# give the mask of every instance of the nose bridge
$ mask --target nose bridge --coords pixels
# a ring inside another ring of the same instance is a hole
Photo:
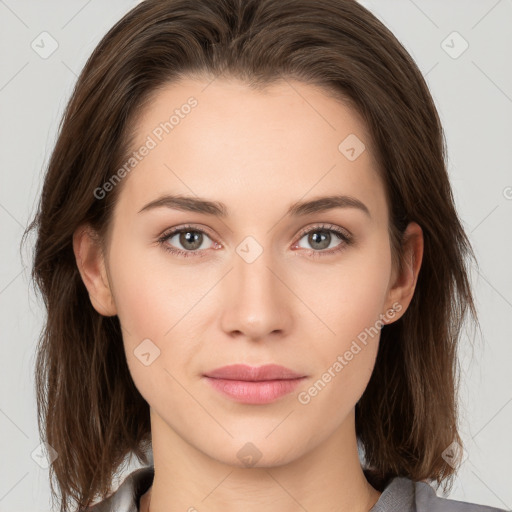
[[[269,248],[264,248],[254,237],[246,237],[237,247],[233,259],[233,271],[229,273],[226,285],[226,297],[221,314],[223,328],[226,332],[233,331],[239,331],[250,337],[258,338],[263,337],[274,331],[283,331],[288,329],[291,318],[290,306],[291,302],[290,297],[286,297],[287,289],[277,276],[279,266],[275,260],[273,251]]]

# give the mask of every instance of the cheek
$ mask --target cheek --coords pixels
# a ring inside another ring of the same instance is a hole
[[[113,241],[111,248],[110,263],[117,312],[125,330],[125,335],[132,338],[131,342],[140,342],[140,337],[162,339],[187,312],[203,293],[198,273],[187,272],[186,266],[171,265],[165,251],[157,246],[145,247],[141,244],[129,242],[129,235],[124,238],[120,235],[117,241]]]
[[[130,244],[120,237],[112,243],[109,260],[110,274],[112,279],[117,313],[122,326],[123,343],[130,372],[136,386],[144,398],[151,403],[162,393],[162,384],[168,385],[174,383],[171,374],[182,380],[179,375],[193,358],[198,349],[197,343],[201,336],[193,331],[197,327],[190,321],[202,311],[198,304],[211,286],[211,277],[189,269],[185,266],[171,265],[166,253],[160,248],[145,248]]]
[[[307,406],[308,416],[311,422],[316,415],[324,417],[328,410],[325,429],[334,428],[343,422],[347,415],[353,408],[364,392],[372,374],[378,350],[380,335],[378,320],[380,311],[379,307],[382,301],[375,298],[379,291],[374,289],[372,294],[360,292],[352,296],[352,300],[341,305],[337,312],[336,321],[331,324],[335,334],[319,343],[311,357],[316,363],[317,372],[297,398],[300,403]]]
[[[323,385],[330,390],[323,395],[342,409],[347,406],[353,406],[365,389],[372,373],[377,353],[384,310],[391,271],[391,253],[387,240],[383,237],[380,243],[374,245],[372,250],[355,252],[330,273],[329,279],[323,278],[323,293],[319,293],[319,280],[317,275],[315,296],[318,306],[317,311],[329,330],[317,347],[316,355],[320,363],[320,381],[317,387],[321,390]],[[314,276],[309,276],[307,286],[312,285]]]
[[[361,332],[368,328],[372,327],[384,312],[391,271],[391,255],[389,243],[385,237],[381,237],[373,242],[371,247],[348,251],[339,261],[325,272],[320,273],[315,271],[303,272],[304,276],[301,280],[301,295],[306,297],[314,310],[329,329],[326,336],[333,339],[337,348],[341,349]]]

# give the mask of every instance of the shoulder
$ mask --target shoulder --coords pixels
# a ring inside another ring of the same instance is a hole
[[[504,512],[504,509],[500,509],[492,507],[443,498],[437,496],[433,488],[428,484],[424,482],[415,482],[407,478],[397,477],[392,480],[386,487],[371,512],[471,512]]]
[[[427,511],[438,512],[504,512],[503,509],[482,505],[438,497],[432,487],[428,484],[424,482],[414,482],[416,506],[418,512]]]
[[[139,502],[140,498],[152,484],[154,473],[153,465],[135,470],[124,479],[115,492],[105,499],[86,509],[85,512],[138,512],[139,508]]]

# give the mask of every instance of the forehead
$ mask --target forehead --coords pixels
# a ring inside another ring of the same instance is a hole
[[[378,209],[383,207],[384,193],[371,149],[371,141],[364,122],[356,111],[320,88],[297,81],[287,80],[272,84],[261,90],[254,90],[241,81],[217,78],[212,81],[189,79],[167,85],[155,92],[143,107],[133,128],[135,135],[132,151],[140,153],[144,145],[148,148],[139,159],[123,185],[125,201],[137,205],[155,198],[155,194],[178,193],[214,198],[236,207],[269,201],[269,208],[277,199],[286,205],[310,195],[341,193],[351,194],[373,205],[368,208]]]

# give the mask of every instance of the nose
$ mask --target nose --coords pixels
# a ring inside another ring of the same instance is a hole
[[[292,330],[293,321],[294,295],[286,285],[287,281],[286,271],[274,261],[270,250],[265,250],[253,261],[235,253],[233,260],[233,268],[223,281],[222,286],[221,310],[220,317],[221,327],[224,332],[232,337],[244,337],[254,340],[264,339],[270,335],[282,337]]]

